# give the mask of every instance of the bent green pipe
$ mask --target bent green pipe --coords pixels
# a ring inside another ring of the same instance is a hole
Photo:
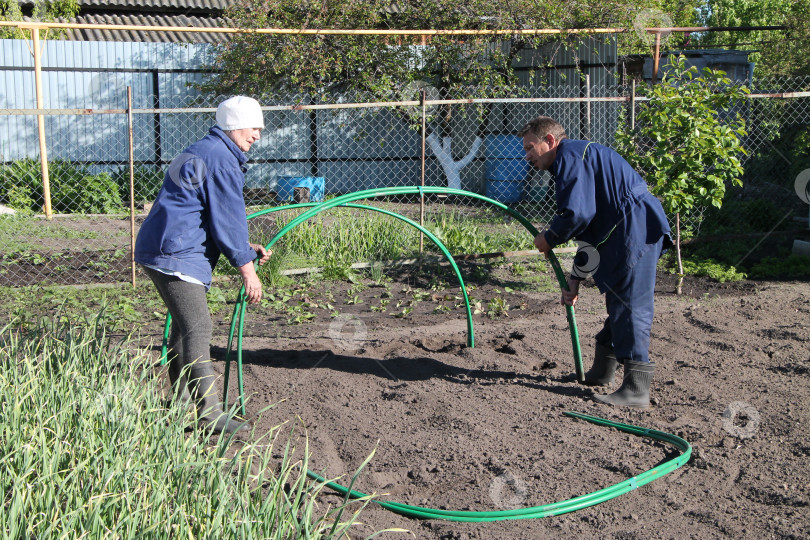
[[[421,194],[428,193],[466,196],[484,201],[501,209],[513,217],[527,229],[535,237],[539,232],[524,216],[500,202],[476,193],[451,188],[437,187],[402,186],[403,187],[384,188],[365,190],[340,196],[319,204],[313,208],[294,219],[271,240],[267,247],[271,247],[278,239],[289,230],[318,213],[327,209],[362,199],[402,194]],[[566,313],[572,345],[576,373],[579,381],[584,383],[584,370],[582,364],[582,358],[574,310],[572,306],[566,306]],[[553,269],[559,285],[564,290],[568,290],[567,282],[557,259],[553,252],[548,252],[547,257]],[[237,306],[241,305],[241,315],[245,312],[244,285],[239,292]],[[240,337],[236,346],[241,349],[241,339],[244,316],[240,316]],[[232,329],[228,347],[229,352],[232,344],[232,334],[237,312],[235,307]],[[165,363],[165,341],[164,346],[163,360]],[[167,326],[170,318],[167,316]],[[240,394],[243,394],[240,384]]]
[[[397,187],[370,189],[346,194],[324,202],[295,218],[283,229],[278,233],[277,237],[323,210],[358,200],[377,197],[385,197],[402,194],[422,194],[426,193],[456,195],[474,198],[488,203],[501,209],[513,217],[520,223],[535,237],[539,232],[530,221],[513,209],[498,201],[479,194],[463,190],[441,187],[401,186]],[[566,306],[566,311],[572,345],[576,373],[579,381],[584,383],[584,373],[580,346],[574,310],[573,306]],[[568,290],[567,282],[555,254],[550,251],[547,257],[553,269],[561,289]]]
[[[488,522],[504,520],[539,518],[567,513],[596,505],[636,489],[671,472],[687,463],[691,456],[692,448],[689,442],[675,435],[660,431],[611,421],[606,419],[575,412],[564,412],[566,416],[577,418],[600,425],[610,427],[638,436],[644,436],[673,445],[682,451],[681,454],[645,472],[616,484],[585,495],[562,501],[535,507],[498,511],[458,511],[434,509],[375,499],[371,501],[395,513],[408,517],[423,519],[438,519],[462,522]],[[369,497],[365,493],[349,489],[334,482],[328,481],[322,476],[307,470],[308,476],[343,495],[352,498]]]
[[[474,334],[472,313],[466,288],[460,271],[451,254],[440,240],[428,230],[421,225],[402,215],[381,208],[351,203],[346,203],[339,206],[368,210],[382,213],[400,220],[411,225],[427,236],[441,251],[447,259],[458,278],[466,309],[468,334],[468,346],[474,347]],[[245,413],[242,365],[242,344],[244,316],[247,304],[244,295],[244,286],[241,287],[233,313],[226,352],[224,384],[225,389],[224,402],[228,402],[228,388],[230,368],[230,357],[236,321],[240,321],[237,342],[237,372],[240,395],[240,403],[243,415]],[[250,214],[246,219],[250,219],[275,212],[285,210],[320,206],[320,203],[303,203],[299,204],[288,205],[266,209]],[[288,226],[281,229],[266,246],[267,250],[292,228]]]

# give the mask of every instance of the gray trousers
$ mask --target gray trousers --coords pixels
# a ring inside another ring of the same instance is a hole
[[[210,364],[210,344],[212,336],[213,325],[206,297],[205,286],[184,281],[174,276],[167,275],[149,268],[142,267],[155,285],[172,318],[171,329],[168,346],[169,373],[174,391],[183,396],[186,386],[194,399],[198,400],[204,396],[210,396],[214,389],[213,371]],[[207,379],[210,371],[210,380],[201,381],[193,380],[191,385],[184,379],[180,380],[183,366],[198,365],[206,372],[198,374]]]

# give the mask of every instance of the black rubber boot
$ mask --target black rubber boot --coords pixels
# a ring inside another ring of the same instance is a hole
[[[196,403],[198,415],[198,419],[207,429],[211,429],[215,433],[229,433],[249,431],[251,427],[247,421],[240,421],[228,415],[223,409],[223,404],[218,400],[215,381],[216,377],[211,360],[194,362],[191,366],[189,372],[189,387],[191,391],[191,395]]]
[[[590,386],[600,386],[609,385],[613,382],[618,364],[613,348],[596,342],[593,365],[585,374],[585,379],[583,384]]]
[[[595,395],[594,399],[600,402],[612,405],[623,406],[645,409],[649,408],[649,391],[655,369],[655,364],[651,362],[647,363],[636,362],[628,359],[624,361],[624,377],[621,387],[614,393],[607,395]]]

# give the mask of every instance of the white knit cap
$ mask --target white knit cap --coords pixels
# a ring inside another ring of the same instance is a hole
[[[263,116],[259,102],[252,98],[244,96],[234,96],[224,101],[218,106],[216,114],[216,121],[218,126],[222,129],[226,131],[248,128],[265,128]]]

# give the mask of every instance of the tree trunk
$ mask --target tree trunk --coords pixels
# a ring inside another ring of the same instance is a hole
[[[677,259],[677,266],[678,276],[676,288],[676,295],[682,295],[682,285],[684,277],[684,273],[681,254],[680,229],[680,214],[676,212],[675,217],[676,240],[675,243]]]

